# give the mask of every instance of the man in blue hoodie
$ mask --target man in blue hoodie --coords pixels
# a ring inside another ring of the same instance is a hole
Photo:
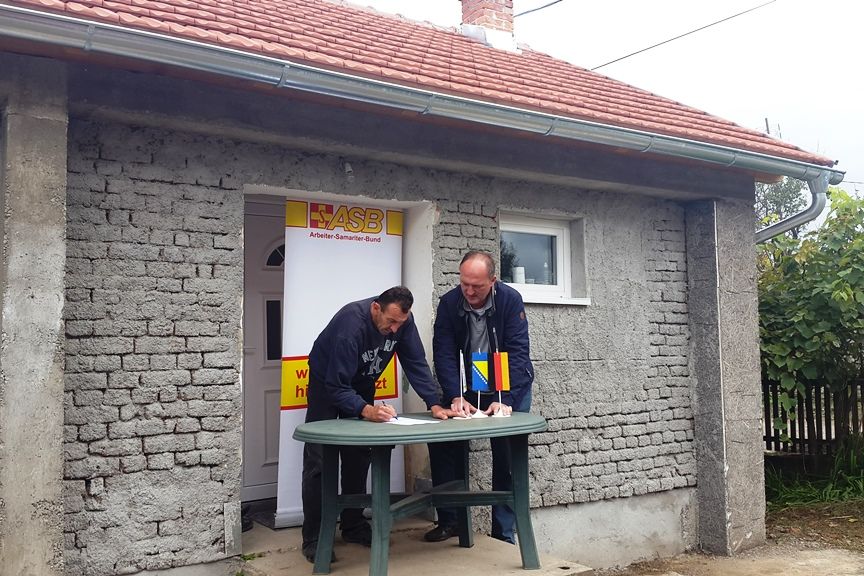
[[[339,310],[315,341],[309,356],[309,377],[306,422],[340,418],[361,418],[375,422],[386,422],[397,414],[392,406],[374,403],[375,383],[396,352],[409,382],[436,418],[446,419],[448,412],[441,405],[438,389],[426,360],[425,352],[410,310],[414,297],[406,287],[398,286],[387,290],[377,297],[350,303]],[[307,560],[314,562],[321,521],[321,470],[323,453],[321,445],[307,443],[304,447],[302,482],[302,495],[304,518],[302,529],[302,551]],[[368,447],[340,446],[342,494],[365,493],[371,453]],[[344,509],[340,519],[342,538],[347,542],[371,546],[371,527],[363,517],[361,509]]]
[[[532,385],[534,373],[529,354],[529,335],[523,300],[516,290],[496,280],[494,258],[487,252],[471,251],[465,254],[460,264],[460,285],[441,296],[434,325],[433,355],[437,378],[443,392],[443,404],[450,407],[451,413],[468,415],[478,410],[491,414],[500,411],[508,415],[511,410],[526,412],[530,410]],[[464,398],[460,380],[460,350],[465,362],[465,374],[471,374],[471,352],[507,352],[509,357],[510,390],[501,392],[500,405],[497,392],[481,394],[478,407],[471,404],[477,397],[473,394]],[[429,443],[432,485],[438,485],[459,478],[461,447],[455,443]],[[512,490],[510,454],[507,438],[492,438],[492,490]],[[492,537],[515,544],[515,516],[509,505],[492,506]],[[438,525],[423,536],[427,541],[438,542],[457,535],[456,509],[438,508]]]

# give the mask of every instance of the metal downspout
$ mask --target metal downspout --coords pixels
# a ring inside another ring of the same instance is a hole
[[[807,181],[811,194],[811,202],[808,208],[783,220],[768,226],[758,231],[755,236],[755,240],[757,244],[768,240],[793,228],[813,220],[819,216],[826,205],[827,199],[827,191],[830,181],[830,177],[827,172],[823,172],[817,177]]]

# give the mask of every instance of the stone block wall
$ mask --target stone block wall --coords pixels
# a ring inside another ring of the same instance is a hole
[[[527,305],[536,375],[532,410],[547,417],[550,430],[531,439],[532,507],[547,507],[659,492],[696,484],[689,366],[683,208],[675,202],[481,177],[351,158],[352,173],[344,171],[344,157],[154,128],[139,129],[115,121],[70,120],[66,318],[65,515],[67,573],[99,576],[178,566],[217,559],[232,549],[229,508],[239,507],[242,422],[239,377],[241,334],[243,187],[250,184],[385,199],[434,202],[437,212],[431,256],[435,298],[458,284],[458,262],[467,249],[498,251],[498,211],[526,210],[584,219],[587,272],[591,306]],[[472,453],[473,482],[489,483],[489,443],[477,442]]]
[[[509,189],[500,187],[473,195],[474,201],[438,201],[440,215],[436,235],[436,295],[458,284],[458,262],[467,249],[482,249],[498,253],[497,218],[498,209],[527,210],[526,197],[537,201],[530,206],[533,215],[551,214],[584,218],[587,272],[592,304],[587,307],[526,304],[536,376],[532,410],[548,418],[549,431],[531,436],[532,507],[545,507],[655,493],[696,484],[687,302],[687,275],[683,209],[675,203],[617,196],[612,210],[609,195],[585,192],[566,196],[550,189],[540,199],[518,194],[518,184]],[[489,484],[491,471],[488,441],[477,441],[472,447],[472,482],[476,486]],[[488,530],[489,515],[481,510],[475,517]]]
[[[65,552],[67,575],[118,574],[165,568],[215,559],[226,553],[224,504],[239,500],[240,456],[240,327],[242,284],[242,196],[211,172],[193,169],[178,148],[166,148],[156,133],[131,129],[98,129],[82,122],[71,125],[68,175],[65,406]]]

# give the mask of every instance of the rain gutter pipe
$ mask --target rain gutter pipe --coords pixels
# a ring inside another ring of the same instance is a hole
[[[570,118],[370,79],[229,48],[14,6],[0,5],[0,36],[151,62],[302,91],[436,116],[467,121],[666,156],[689,159],[807,181],[813,196],[811,207],[757,233],[757,243],[818,216],[825,204],[825,192],[828,184],[840,184],[845,173],[824,166],[675,137]]]
[[[833,183],[829,178],[828,170],[818,176],[807,181],[811,194],[811,203],[806,209],[783,220],[766,227],[756,232],[754,241],[758,244],[812,220],[818,217],[824,208],[827,201],[827,191],[829,183]]]

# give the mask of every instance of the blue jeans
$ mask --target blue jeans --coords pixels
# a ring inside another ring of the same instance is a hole
[[[433,487],[462,477],[461,459],[463,452],[464,442],[428,443]],[[509,438],[490,438],[492,454],[492,490],[512,491],[511,464]],[[508,505],[492,505],[492,537],[515,544],[515,514]],[[456,525],[456,508],[437,508],[439,526]],[[518,407],[513,409],[520,412],[529,412],[531,403],[531,391],[529,390]],[[485,410],[492,402],[497,401],[497,394],[482,396],[479,408]]]

